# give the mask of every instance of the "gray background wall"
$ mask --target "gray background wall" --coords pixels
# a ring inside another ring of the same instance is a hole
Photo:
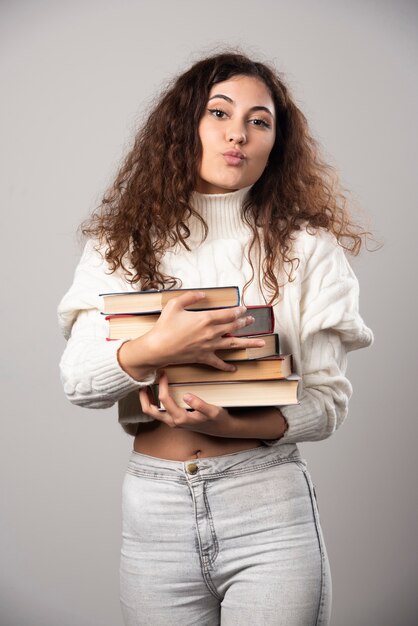
[[[296,98],[356,202],[363,207],[384,247],[379,252],[367,253],[354,263],[361,285],[362,315],[377,335],[374,347],[351,355],[349,373],[355,389],[348,420],[330,440],[301,446],[316,484],[323,527],[333,571],[334,601],[333,626],[411,626],[417,622],[417,412],[415,399],[416,357],[416,258],[417,208],[415,198],[417,150],[416,111],[417,5],[404,1],[285,1],[212,0],[206,3],[120,0],[55,1],[48,0],[3,1],[0,6],[1,78],[1,248],[2,289],[1,452],[1,573],[0,624],[10,626],[121,626],[118,597],[118,566],[120,535],[120,486],[132,441],[117,426],[115,409],[96,412],[73,407],[64,398],[56,367],[65,343],[57,331],[55,307],[69,285],[80,251],[74,234],[79,223],[99,201],[131,139],[135,127],[162,83],[218,44],[242,45],[248,53],[272,61],[284,72]]]

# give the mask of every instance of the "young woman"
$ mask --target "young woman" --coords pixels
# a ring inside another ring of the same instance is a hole
[[[332,169],[321,160],[318,148],[280,76],[269,67],[239,54],[220,54],[196,63],[167,89],[145,123],[103,203],[83,229],[89,238],[71,287],[59,306],[60,322],[68,343],[60,365],[66,395],[75,404],[95,408],[108,407],[136,389],[142,407],[123,488],[123,541],[121,559],[121,604],[126,625],[166,626],[170,624],[299,626],[330,623],[331,579],[313,485],[296,443],[328,438],[345,419],[352,387],[345,376],[347,351],[369,345],[373,336],[358,313],[358,284],[343,251],[359,252],[362,232],[351,220]],[[238,285],[247,304],[272,303],[283,352],[292,353],[296,370],[302,377],[299,405],[235,410],[212,405],[189,393],[183,397],[191,410],[181,409],[171,397],[163,367],[175,363],[204,363],[226,371],[234,368],[222,360],[222,349],[263,345],[263,339],[224,336],[253,322],[244,306],[212,311],[187,311],[186,307],[202,298],[205,287]],[[107,329],[99,293],[174,287],[202,289],[187,292],[168,303],[152,331],[131,341],[105,341]],[[161,371],[159,390],[166,412],[159,412],[147,388]]]

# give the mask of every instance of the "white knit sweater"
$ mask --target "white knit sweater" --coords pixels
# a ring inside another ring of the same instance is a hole
[[[293,353],[295,371],[302,376],[299,404],[280,408],[290,425],[280,443],[293,443],[323,439],[331,435],[346,417],[352,387],[345,375],[348,351],[371,345],[373,338],[372,332],[364,323],[358,312],[358,283],[342,249],[331,234],[320,230],[315,236],[303,229],[295,234],[294,253],[300,260],[294,281],[282,287],[280,301],[274,308],[276,331],[280,334],[282,353]],[[74,282],[60,303],[58,313],[60,326],[68,342],[60,363],[61,375],[65,392],[70,401],[81,406],[95,408],[109,407],[132,391],[153,382],[154,376],[140,382],[131,378],[118,364],[117,353],[122,341],[106,341],[107,323],[100,313],[103,307],[100,293],[135,290],[141,288],[131,286],[120,271],[110,273],[107,265],[90,240],[86,246],[75,272]],[[248,188],[231,193],[208,195],[194,192],[192,202],[209,227],[208,237],[202,244],[200,223],[193,217],[188,224],[192,234],[188,240],[190,252],[178,246],[165,252],[161,271],[181,279],[183,288],[200,288],[236,284],[241,290],[252,273],[246,254],[251,232],[241,219],[242,202]],[[264,304],[265,300],[257,280],[253,280],[245,295],[245,304]],[[136,421],[147,421],[152,419],[142,414]]]

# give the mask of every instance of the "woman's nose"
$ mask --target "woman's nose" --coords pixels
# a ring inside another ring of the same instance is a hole
[[[242,127],[234,126],[228,129],[227,135],[227,139],[230,143],[237,144],[242,144],[246,143],[246,135],[245,131]]]

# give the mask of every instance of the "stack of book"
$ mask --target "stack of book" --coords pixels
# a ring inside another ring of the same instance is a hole
[[[290,354],[281,354],[279,336],[274,331],[274,318],[272,305],[249,305],[245,314],[255,317],[254,323],[230,334],[241,337],[262,337],[265,343],[264,347],[244,348],[233,348],[219,351],[218,356],[224,360],[235,364],[236,370],[232,372],[226,372],[203,364],[188,364],[170,365],[164,368],[169,380],[170,394],[181,407],[190,408],[182,399],[185,393],[190,392],[209,403],[225,407],[241,407],[297,404],[297,390],[300,377],[292,373],[292,358]],[[164,307],[170,299],[190,289],[174,289],[170,290],[148,291],[101,294],[104,302],[103,312],[108,322],[108,340],[125,339],[133,339],[143,335],[152,329]],[[210,288],[198,288],[206,294],[204,299],[187,308],[191,310],[204,310],[234,307],[240,304],[239,288],[233,286]],[[158,378],[154,396],[158,399]],[[161,404],[160,409],[165,410]]]

